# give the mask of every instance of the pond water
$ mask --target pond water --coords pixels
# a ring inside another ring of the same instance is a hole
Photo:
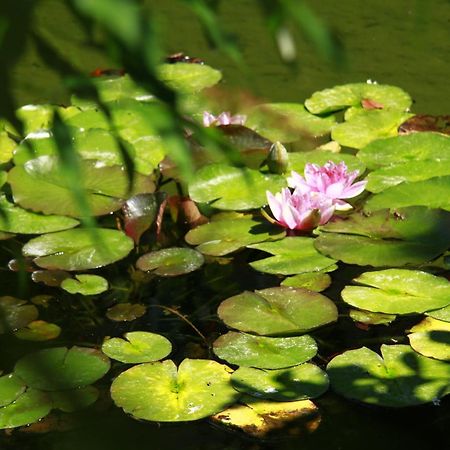
[[[266,35],[262,16],[252,0],[221,2],[219,10],[225,26],[236,34],[249,70],[244,70],[209,46],[191,13],[180,1],[148,0],[160,22],[168,54],[180,51],[200,58],[223,72],[226,87],[249,92],[260,100],[302,102],[315,91],[339,84],[372,80],[401,87],[413,96],[415,113],[448,114],[450,96],[448,46],[450,35],[450,5],[447,0],[382,2],[373,0],[362,3],[356,0],[315,2],[314,9],[335,31],[345,49],[345,61],[338,67],[325,63],[315,54],[315,50],[298,35],[298,66],[289,67],[282,64],[271,39]],[[282,439],[264,442],[221,429],[205,420],[184,424],[158,424],[131,419],[107,400],[108,394],[95,407],[66,419],[57,417],[33,429],[0,434],[1,450],[124,450],[140,448],[171,450],[182,448],[195,450],[330,449],[426,449],[445,448],[450,410],[448,396],[438,405],[415,406],[403,409],[384,409],[347,401],[330,392],[314,401],[320,408],[320,426],[313,432],[292,426]],[[154,305],[176,306],[208,336],[217,336],[226,329],[215,316],[216,308],[222,300],[245,290],[263,289],[278,284],[278,278],[252,271],[247,262],[260,257],[250,251],[228,264],[218,262],[209,264],[197,272],[176,278],[133,279],[128,269],[133,257],[100,273],[113,282],[115,289],[98,304],[88,299],[74,307],[65,295],[24,278],[21,274],[2,270],[2,294],[26,298],[47,293],[56,297],[43,314],[49,322],[58,320],[57,315],[64,314],[67,318],[57,345],[100,345],[105,336],[118,336],[127,331],[146,329],[169,336],[174,346],[173,360],[179,362],[185,357],[208,357],[199,338],[183,320]],[[86,36],[62,1],[56,0],[41,0],[36,12],[39,31],[51,40],[59,51],[69,55],[75,66],[89,72],[95,68],[112,66],[106,55],[86,45]],[[15,69],[13,83],[17,104],[40,103],[68,103],[69,93],[57,73],[46,66],[32,44]],[[381,342],[397,343],[398,333],[416,322],[406,317],[388,331],[375,328],[368,331],[356,328],[347,317],[331,328],[326,327],[318,332],[318,339],[333,337],[321,354],[326,360],[344,348],[352,348],[351,340],[374,348]],[[106,308],[128,297],[134,302],[149,305],[147,313],[129,326],[105,319]],[[12,367],[19,357],[43,346],[2,334],[0,352],[2,368]],[[338,301],[338,291],[365,268],[348,265],[326,294]],[[108,382],[124,368],[118,363],[107,376]],[[6,267],[11,256],[2,251],[2,267]],[[12,253],[20,247],[14,242],[3,247]],[[101,387],[107,392],[109,382]],[[105,226],[112,225],[104,218]]]

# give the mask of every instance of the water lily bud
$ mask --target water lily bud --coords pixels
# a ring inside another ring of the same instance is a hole
[[[282,174],[287,171],[288,163],[288,153],[285,147],[279,142],[275,142],[271,147],[269,153],[267,157],[267,164],[270,172],[278,174]]]

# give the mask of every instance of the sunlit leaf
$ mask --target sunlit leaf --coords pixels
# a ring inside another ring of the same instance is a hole
[[[354,321],[366,325],[381,325],[379,324],[387,325],[391,323],[398,317],[394,314],[390,314],[374,312],[358,309],[350,309],[349,314],[350,318]]]
[[[330,275],[326,273],[320,272],[312,272],[308,273],[303,273],[292,276],[286,278],[281,282],[281,286],[297,287],[307,289],[318,292],[320,292],[326,289],[330,286],[332,281]]]
[[[67,278],[63,280],[61,284],[61,288],[70,293],[73,294],[79,293],[83,295],[95,295],[99,294],[108,290],[108,281],[104,278],[100,276],[96,275],[88,274],[80,274],[75,276],[75,278]]]
[[[410,329],[411,334],[408,335],[411,347],[417,352],[425,356],[450,362],[450,322],[442,321],[429,317],[427,317]]]

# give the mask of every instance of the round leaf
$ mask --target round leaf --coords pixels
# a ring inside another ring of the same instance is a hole
[[[143,304],[121,303],[108,309],[106,315],[110,320],[117,321],[131,321],[136,319],[142,316],[146,313],[146,308]]]
[[[98,229],[77,229],[48,234],[32,239],[22,248],[24,256],[34,257],[35,264],[46,269],[59,269],[71,271],[76,270],[86,270],[101,267],[117,261],[127,256],[134,246],[132,239],[118,230],[96,228]]]
[[[75,346],[69,349],[62,347],[45,349],[22,357],[15,365],[14,372],[17,376],[24,380],[28,386],[46,391],[53,391],[83,387],[95,382],[106,374],[110,367],[110,362],[108,358],[100,352],[94,349],[79,347]]]
[[[106,339],[102,346],[102,351],[111,358],[126,363],[140,363],[157,361],[162,359],[169,355],[172,350],[172,346],[169,340],[159,334],[137,331],[124,334],[125,339],[115,338]]]
[[[37,308],[33,305],[29,304],[25,301],[9,296],[2,296],[0,299],[0,333],[4,333],[27,326],[31,322],[37,319],[39,314]]]
[[[246,292],[226,299],[219,305],[218,312],[219,317],[230,327],[243,331],[255,333],[262,335],[271,335],[293,333],[302,333],[332,322],[337,321],[337,308],[331,300],[321,294],[300,288],[276,287],[253,292]]]
[[[413,351],[408,345],[381,345],[382,358],[376,353],[364,347],[356,350],[350,350],[332,359],[327,367],[327,372],[330,378],[332,388],[341,395],[367,403],[390,407],[405,407],[435,401],[449,392],[448,380],[450,376],[450,365],[444,362],[425,357]]]
[[[13,334],[18,338],[24,340],[39,342],[40,341],[45,341],[57,338],[61,334],[61,329],[58,325],[44,321],[40,320],[36,320],[30,323],[29,323],[27,327],[18,330]]]
[[[447,306],[443,308],[431,311],[426,312],[426,315],[433,318],[444,321],[449,322],[450,322],[450,305]]]
[[[352,309],[348,312],[350,317],[353,321],[367,325],[378,325],[382,324],[387,325],[394,321],[397,315],[393,314],[378,313],[362,310],[356,309]]]
[[[71,278],[67,278],[63,280],[61,284],[61,288],[70,293],[73,294],[79,293],[83,295],[94,295],[99,294],[108,290],[108,283],[106,279],[98,275],[84,274],[75,275],[75,279]]]
[[[417,352],[425,356],[441,360],[450,361],[450,323],[427,317],[423,321],[416,325],[410,330],[413,333],[408,335],[411,347]]]
[[[172,361],[148,363],[137,365],[119,375],[111,385],[111,394],[114,402],[126,412],[139,419],[162,422],[190,421],[204,418],[221,411],[236,401],[238,395],[231,385],[229,368],[214,361],[185,359],[177,369]]]
[[[320,272],[315,272],[311,273],[304,273],[285,278],[282,282],[280,286],[285,286],[302,288],[307,289],[313,291],[320,292],[326,289],[330,286],[332,281],[330,275],[326,273]]]
[[[9,374],[0,377],[0,408],[1,408],[10,404],[26,391],[26,386],[21,379],[13,374]]]

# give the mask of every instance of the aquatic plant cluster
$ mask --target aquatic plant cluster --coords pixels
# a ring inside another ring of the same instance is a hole
[[[177,91],[187,120],[185,133],[195,170],[192,175],[175,163],[179,150],[172,136],[157,133],[166,118],[164,106],[125,75],[101,76],[96,81],[101,106],[89,98],[73,97],[71,106],[27,105],[17,111],[25,136],[9,122],[1,122],[0,153],[2,263],[6,281],[0,299],[0,330],[4,343],[13,343],[19,354],[2,363],[3,374],[0,378],[0,428],[15,428],[99,404],[99,397],[110,396],[116,406],[134,418],[158,422],[190,421],[207,418],[218,425],[262,438],[303,422],[311,433],[320,426],[320,409],[314,400],[331,390],[347,400],[394,408],[430,403],[437,404],[450,390],[450,264],[450,137],[442,130],[415,130],[410,96],[398,87],[358,82],[316,92],[303,103],[276,103],[244,105],[232,115],[212,87],[220,81],[221,73],[205,64],[178,62],[160,67],[159,78]],[[217,141],[218,148],[204,148],[197,136],[206,132]],[[19,294],[24,282],[30,294],[25,300]]]

